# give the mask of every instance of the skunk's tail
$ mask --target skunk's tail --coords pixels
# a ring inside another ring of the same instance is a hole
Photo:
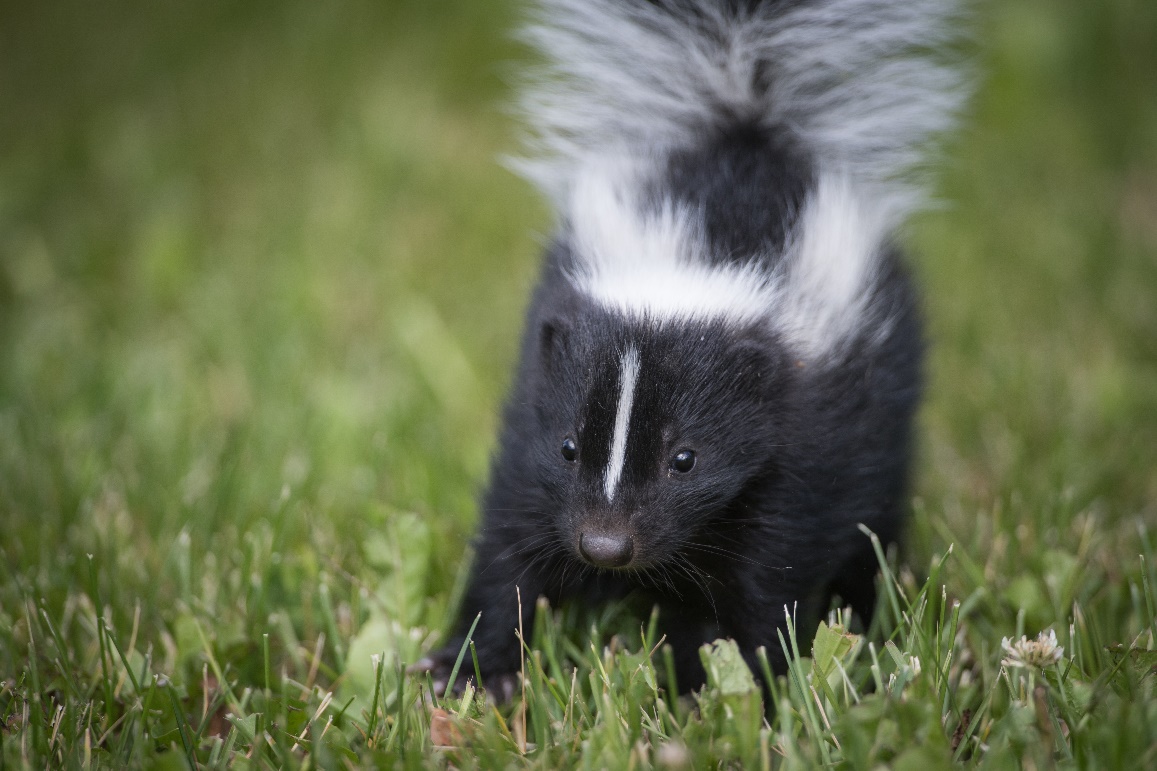
[[[950,126],[966,95],[966,79],[949,54],[963,27],[957,0],[541,0],[524,37],[545,56],[546,66],[532,74],[521,103],[531,123],[530,157],[517,166],[558,202],[566,197],[579,167],[592,158],[612,152],[654,155],[681,148],[733,122],[752,122],[789,133],[820,167],[835,167],[887,199],[888,208],[901,216],[919,201],[919,168],[930,139]]]

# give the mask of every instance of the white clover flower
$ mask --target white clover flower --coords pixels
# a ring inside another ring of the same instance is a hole
[[[1022,636],[1020,640],[1015,642],[1006,637],[1002,639],[1002,648],[1007,655],[1001,662],[1005,667],[1033,667],[1041,669],[1056,663],[1062,659],[1064,651],[1063,647],[1057,645],[1055,631],[1050,628],[1047,632],[1041,631],[1034,640],[1029,640],[1026,636]]]

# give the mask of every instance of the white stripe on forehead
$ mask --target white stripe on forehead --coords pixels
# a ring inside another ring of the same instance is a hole
[[[625,461],[630,418],[639,370],[639,354],[634,346],[629,346],[626,352],[622,355],[620,363],[620,390],[608,463],[604,478],[604,488],[608,501],[613,501],[617,486],[622,474]]]
[[[640,185],[634,165],[628,161],[594,163],[579,176],[574,186],[568,218],[577,261],[571,277],[577,288],[604,307],[630,318],[696,320],[725,319],[747,324],[766,315],[775,299],[774,284],[754,266],[712,266],[705,257],[706,249],[697,215],[669,202],[656,211],[646,212],[638,202],[636,191]]]

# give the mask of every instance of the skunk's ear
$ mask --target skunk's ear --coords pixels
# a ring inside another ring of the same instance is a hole
[[[570,325],[563,319],[559,317],[552,317],[543,322],[539,328],[538,341],[540,363],[544,371],[549,374],[555,373],[558,369],[569,346],[571,334]]]
[[[745,339],[732,346],[729,352],[729,367],[731,371],[731,380],[738,389],[753,395],[762,395],[772,388],[782,374],[782,365],[775,349],[764,339]]]

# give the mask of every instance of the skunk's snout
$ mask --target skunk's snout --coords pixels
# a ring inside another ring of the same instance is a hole
[[[579,539],[579,549],[584,559],[597,567],[613,568],[622,567],[630,563],[634,553],[633,540],[630,535],[621,533],[608,533],[582,532]]]

